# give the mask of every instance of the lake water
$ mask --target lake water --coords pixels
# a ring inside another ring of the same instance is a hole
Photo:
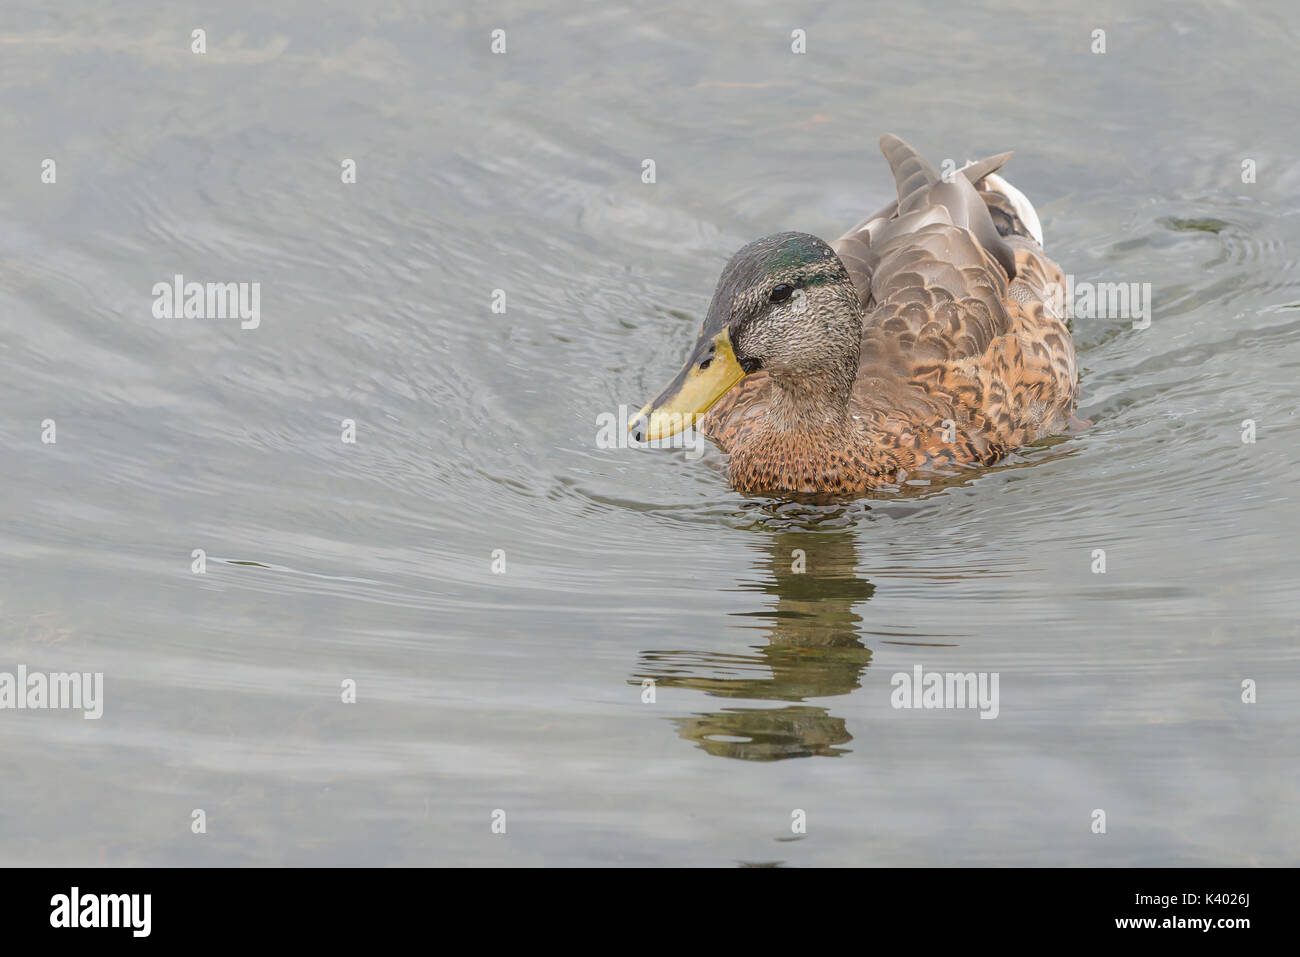
[[[1300,125],[1296,121],[1300,18],[1293,3],[992,5],[948,13],[944,5],[588,4],[253,3],[156,5],[11,3],[0,16],[0,670],[103,672],[103,712],[0,710],[0,864],[1272,865],[1300,863],[1300,677],[1296,479],[1300,472]],[[787,228],[833,237],[893,194],[876,138],[887,130],[909,139],[936,164],[1017,149],[1005,175],[1036,202],[1050,253],[1079,281],[1151,284],[1151,320],[1076,318],[1086,432],[1030,449],[957,485],[836,506],[794,505],[730,492],[718,453],[597,447],[597,416],[651,398],[686,356],[722,265],[747,240]],[[999,711],[894,709],[893,675],[924,671],[998,674]],[[260,282],[260,321],[155,316],[155,284]]]

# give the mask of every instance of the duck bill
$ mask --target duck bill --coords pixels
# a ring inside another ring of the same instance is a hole
[[[683,368],[657,398],[641,409],[629,428],[638,441],[662,439],[676,434],[691,426],[747,374],[737,360],[726,329],[713,336],[703,335]]]

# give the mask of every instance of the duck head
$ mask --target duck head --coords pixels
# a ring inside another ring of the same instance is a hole
[[[758,239],[736,253],[722,272],[698,338],[688,360],[668,386],[634,418],[629,429],[638,441],[662,439],[689,427],[747,375],[764,369],[780,387],[813,392],[827,390],[846,397],[855,377],[862,332],[862,312],[857,289],[835,251],[821,239],[806,233],[785,232]]]

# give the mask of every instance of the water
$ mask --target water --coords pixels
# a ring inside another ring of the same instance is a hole
[[[1004,3],[951,15],[940,6],[622,5],[228,4],[9,6],[0,18],[0,315],[4,326],[0,396],[0,668],[104,672],[104,714],[0,711],[0,864],[1294,864],[1300,860],[1297,625],[1300,308],[1300,141],[1294,101],[1300,18],[1288,4],[1179,3],[1136,13],[1121,5]],[[792,227],[832,237],[891,195],[875,139],[884,130],[904,135],[937,163],[1017,148],[1006,174],[1036,202],[1052,254],[1080,280],[1152,283],[1153,321],[1076,320],[1087,432],[1030,449],[953,487],[824,508],[744,498],[727,489],[718,454],[596,448],[596,415],[650,398],[684,357],[726,257],[752,237]],[[891,676],[924,670],[999,673],[1000,712],[894,710]],[[178,273],[198,282],[261,282],[261,320],[154,318],[152,286]],[[789,52],[793,28],[807,30],[807,55]],[[506,29],[507,54],[490,54],[492,29]],[[194,28],[207,29],[207,54],[190,52]],[[657,183],[641,183],[642,159],[656,160]],[[1242,703],[1242,680],[1258,682],[1258,703]],[[1108,52],[1088,51],[1100,26]]]

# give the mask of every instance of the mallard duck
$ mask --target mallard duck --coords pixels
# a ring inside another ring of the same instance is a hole
[[[895,177],[898,199],[829,244],[808,233],[786,232],[764,237],[739,250],[722,272],[694,349],[680,373],[632,422],[631,430],[638,441],[666,438],[693,424],[729,455],[728,479],[737,492],[858,495],[930,474],[947,475],[962,465],[990,465],[1016,448],[1079,424],[1073,417],[1078,395],[1077,361],[1062,301],[1063,273],[1044,253],[1039,220],[1029,200],[997,173],[1012,153],[989,157],[944,178],[901,138],[885,134],[879,143]]]

